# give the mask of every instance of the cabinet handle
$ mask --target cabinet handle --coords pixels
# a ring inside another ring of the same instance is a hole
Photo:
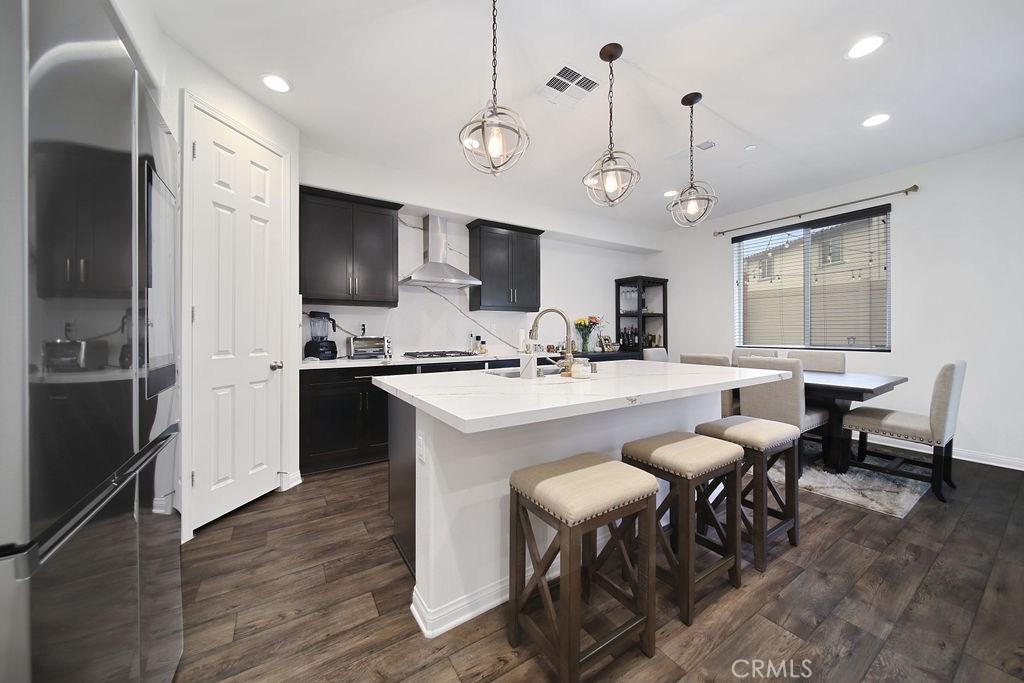
[[[510,288],[509,293],[509,301],[512,302],[513,302],[513,290],[514,289]]]
[[[65,260],[65,281],[70,283],[70,276],[71,260],[68,256]]]
[[[359,287],[358,288],[359,281],[357,275],[355,278],[355,286],[354,293],[358,295],[358,291]]]
[[[354,376],[353,379],[372,379],[372,376],[368,375],[364,375],[366,376]]]
[[[79,282],[83,284],[86,280],[85,272],[86,272],[86,258],[79,258]]]
[[[518,291],[516,287],[513,291],[514,291],[514,295],[513,300],[514,303],[517,303],[518,299]]]
[[[348,276],[348,285],[350,294],[353,293],[353,280],[352,276]]]

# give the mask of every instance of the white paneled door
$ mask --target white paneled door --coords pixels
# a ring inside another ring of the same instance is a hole
[[[287,267],[284,236],[285,194],[282,157],[230,125],[196,107],[193,112],[191,130],[193,149],[191,194],[193,287],[193,452],[192,525],[196,528],[278,487],[281,457],[282,357],[282,287]]]

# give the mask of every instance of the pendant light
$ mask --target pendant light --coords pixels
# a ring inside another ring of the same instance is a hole
[[[512,110],[498,105],[497,94],[497,0],[492,0],[492,83],[491,98],[483,109],[477,112],[469,122],[460,129],[459,139],[467,162],[476,170],[496,176],[514,166],[529,146],[530,139],[521,117]]]
[[[690,108],[690,134],[689,153],[690,167],[689,184],[681,189],[670,203],[666,207],[675,223],[682,227],[693,227],[705,219],[717,202],[718,198],[713,189],[708,183],[695,180],[694,173],[694,114],[693,107],[702,100],[702,93],[694,92],[684,96],[681,101],[682,105]]]
[[[600,206],[611,207],[620,203],[628,196],[640,180],[640,176],[636,161],[632,155],[615,149],[613,133],[613,97],[614,77],[613,62],[622,56],[623,48],[619,43],[609,43],[602,48],[599,53],[600,58],[609,64],[608,110],[609,114],[608,143],[607,149],[597,160],[582,180],[591,201]]]

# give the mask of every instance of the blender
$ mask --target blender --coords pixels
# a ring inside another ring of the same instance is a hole
[[[333,360],[337,358],[337,350],[336,343],[328,338],[328,324],[332,331],[337,331],[336,321],[327,312],[319,311],[308,311],[310,331],[310,340],[304,345],[304,358],[315,358],[319,360]]]

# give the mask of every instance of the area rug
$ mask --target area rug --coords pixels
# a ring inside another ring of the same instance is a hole
[[[894,517],[904,518],[930,487],[927,483],[860,469],[850,469],[847,473],[838,474],[825,471],[819,462],[805,467],[799,483],[801,489]],[[778,488],[784,483],[784,472],[778,468],[772,468],[769,475]]]

